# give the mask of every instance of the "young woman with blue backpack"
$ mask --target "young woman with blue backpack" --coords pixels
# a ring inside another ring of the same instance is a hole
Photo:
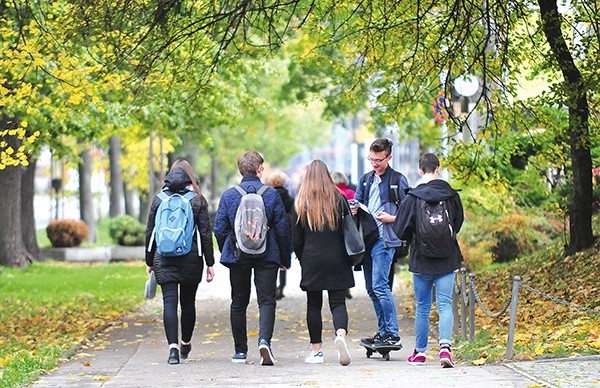
[[[207,200],[200,192],[192,167],[186,160],[181,159],[174,162],[165,180],[161,191],[153,200],[149,214],[146,231],[146,261],[148,274],[154,272],[157,282],[161,287],[163,299],[163,321],[169,349],[168,364],[179,364],[180,358],[186,359],[191,350],[191,340],[196,320],[195,297],[206,264],[206,281],[211,282],[214,277],[214,259],[212,233]],[[179,322],[181,323],[181,344],[179,340]],[[178,304],[181,308],[180,321],[178,315]]]

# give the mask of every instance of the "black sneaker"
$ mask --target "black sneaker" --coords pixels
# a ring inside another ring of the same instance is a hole
[[[181,344],[180,349],[180,355],[181,359],[187,359],[189,354],[191,350],[191,343],[189,344]]]
[[[374,347],[397,346],[401,346],[401,340],[399,336],[387,333],[377,340],[374,340],[373,344],[371,345]]]
[[[179,350],[176,348],[170,348],[169,356],[168,360],[168,364],[179,364],[180,361],[179,356]]]
[[[382,335],[383,334],[377,333],[372,337],[362,338],[361,337],[361,342],[368,345],[373,345],[374,341],[379,340],[381,339]]]

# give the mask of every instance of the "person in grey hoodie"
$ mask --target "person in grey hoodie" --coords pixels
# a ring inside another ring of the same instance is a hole
[[[420,242],[418,222],[419,199],[432,203],[445,201],[448,219],[453,236],[460,231],[464,218],[463,206],[458,192],[445,181],[438,178],[440,165],[439,159],[433,154],[428,153],[421,156],[419,163],[419,173],[422,177],[421,183],[409,192],[400,205],[393,227],[399,238],[410,241],[409,271],[413,273],[413,284],[416,302],[415,325],[415,348],[412,355],[407,359],[410,365],[420,365],[425,364],[428,341],[433,289],[435,288],[436,306],[439,316],[439,360],[442,367],[452,367],[451,345],[453,325],[452,296],[454,286],[455,272],[461,267],[462,255],[457,239],[450,239],[447,247],[438,247],[441,251],[440,257],[429,257],[422,253],[423,248]],[[440,220],[431,216],[435,220]]]

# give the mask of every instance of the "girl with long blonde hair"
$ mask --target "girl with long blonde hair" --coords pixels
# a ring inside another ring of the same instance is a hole
[[[345,301],[346,290],[354,286],[354,279],[351,266],[347,262],[341,224],[341,219],[346,199],[338,190],[331,178],[327,167],[323,161],[315,160],[307,168],[306,174],[296,198],[292,237],[294,251],[299,259],[302,270],[300,286],[307,296],[307,325],[309,332],[311,352],[305,359],[306,364],[319,364],[324,362],[322,347],[322,333],[323,323],[322,319],[323,291],[328,292],[330,310],[333,317],[333,324],[336,336],[334,343],[338,356],[338,362],[342,365],[349,365],[351,360],[346,343],[346,337],[348,330],[348,316]]]

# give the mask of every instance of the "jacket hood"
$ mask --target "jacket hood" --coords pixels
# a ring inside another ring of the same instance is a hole
[[[435,201],[439,201],[449,199],[457,195],[457,191],[450,186],[446,181],[440,179],[436,179],[427,183],[421,184],[414,188],[409,191],[409,194],[422,199],[430,202]]]
[[[164,182],[163,190],[167,189],[169,191],[175,193],[184,189],[188,185],[192,183],[189,177],[186,173],[182,168],[176,167],[173,171],[169,173],[165,179],[165,184]]]

